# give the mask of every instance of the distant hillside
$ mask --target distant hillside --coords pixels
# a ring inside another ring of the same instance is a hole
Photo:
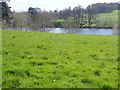
[[[118,21],[118,13],[120,10],[115,10],[110,13],[102,13],[98,14],[98,19],[97,17],[96,23],[98,27],[115,27],[113,26],[117,25]]]
[[[119,10],[118,7],[119,3],[98,3],[90,5],[94,8],[95,8],[97,14],[98,13],[109,13],[113,11],[114,10]]]
[[[99,14],[100,18],[104,20],[108,19],[109,20],[110,19],[114,21],[117,21],[118,19],[118,13],[120,10],[115,10],[110,13],[101,13]]]

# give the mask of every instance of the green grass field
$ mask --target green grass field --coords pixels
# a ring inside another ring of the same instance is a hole
[[[118,14],[119,10],[114,10],[113,12],[109,13],[103,13],[99,14],[99,15],[102,20],[107,20],[105,21],[112,20],[114,22],[118,21]]]
[[[97,20],[101,22],[98,23],[98,26],[103,27],[111,27],[115,26],[118,22],[118,13],[120,10],[114,10],[113,12],[109,13],[104,13],[98,14],[98,16]]]
[[[2,86],[2,52],[1,54],[2,50],[2,31],[0,29],[0,90],[1,90]],[[1,27],[1,22],[0,25]]]
[[[14,87],[21,88],[117,88],[118,86],[118,36],[106,35],[91,35],[69,34],[58,34],[48,33],[20,31],[15,31],[3,30],[2,33],[2,39],[3,37],[2,46],[2,84],[3,88],[16,88]]]

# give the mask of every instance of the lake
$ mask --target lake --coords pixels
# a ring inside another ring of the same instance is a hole
[[[49,32],[54,33],[68,33],[81,34],[85,34],[98,35],[117,35],[118,31],[119,30],[107,29],[91,29],[85,28],[79,29],[65,28],[53,28],[49,29]]]
[[[78,29],[80,28],[75,29],[77,28],[48,28],[44,30],[43,29],[35,30],[26,29],[22,29],[22,32],[23,31],[33,31],[38,32],[42,32],[46,31],[44,32],[57,33],[66,33],[79,34],[85,34],[98,35],[118,35],[118,30],[108,29],[98,29],[94,28],[96,29],[91,28],[93,29],[84,28]],[[8,29],[11,30],[21,30],[21,29]]]

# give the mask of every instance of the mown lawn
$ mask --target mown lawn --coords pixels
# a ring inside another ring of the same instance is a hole
[[[39,32],[15,31],[3,30],[2,33],[2,80],[3,78],[2,84],[3,88],[9,88],[13,87],[22,88],[117,88],[118,86],[118,36],[106,35],[91,35],[61,34],[43,33]]]

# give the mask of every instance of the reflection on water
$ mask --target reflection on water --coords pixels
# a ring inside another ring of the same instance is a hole
[[[21,29],[8,29],[11,30],[16,30],[29,31],[41,32],[45,32],[56,33],[67,33],[80,34],[85,34],[98,35],[118,35],[118,31],[120,30],[106,29],[95,29],[81,28],[83,29],[75,28],[52,28],[42,29],[42,28],[38,30],[24,29],[25,28]],[[120,35],[120,34],[119,33],[119,35]]]
[[[63,30],[60,28],[52,28],[54,29],[49,29],[50,33],[65,33],[64,30]]]
[[[78,28],[49,28],[49,31],[52,33],[70,33],[77,34],[78,31],[79,33],[80,29]]]
[[[89,34],[102,35],[112,35],[112,29],[81,29],[80,32],[76,33],[79,34]]]
[[[72,28],[54,28],[50,29],[50,32],[53,33],[67,33],[80,34],[85,34],[98,35],[117,35],[118,34],[118,30],[106,29],[92,29],[84,28],[80,29]]]

